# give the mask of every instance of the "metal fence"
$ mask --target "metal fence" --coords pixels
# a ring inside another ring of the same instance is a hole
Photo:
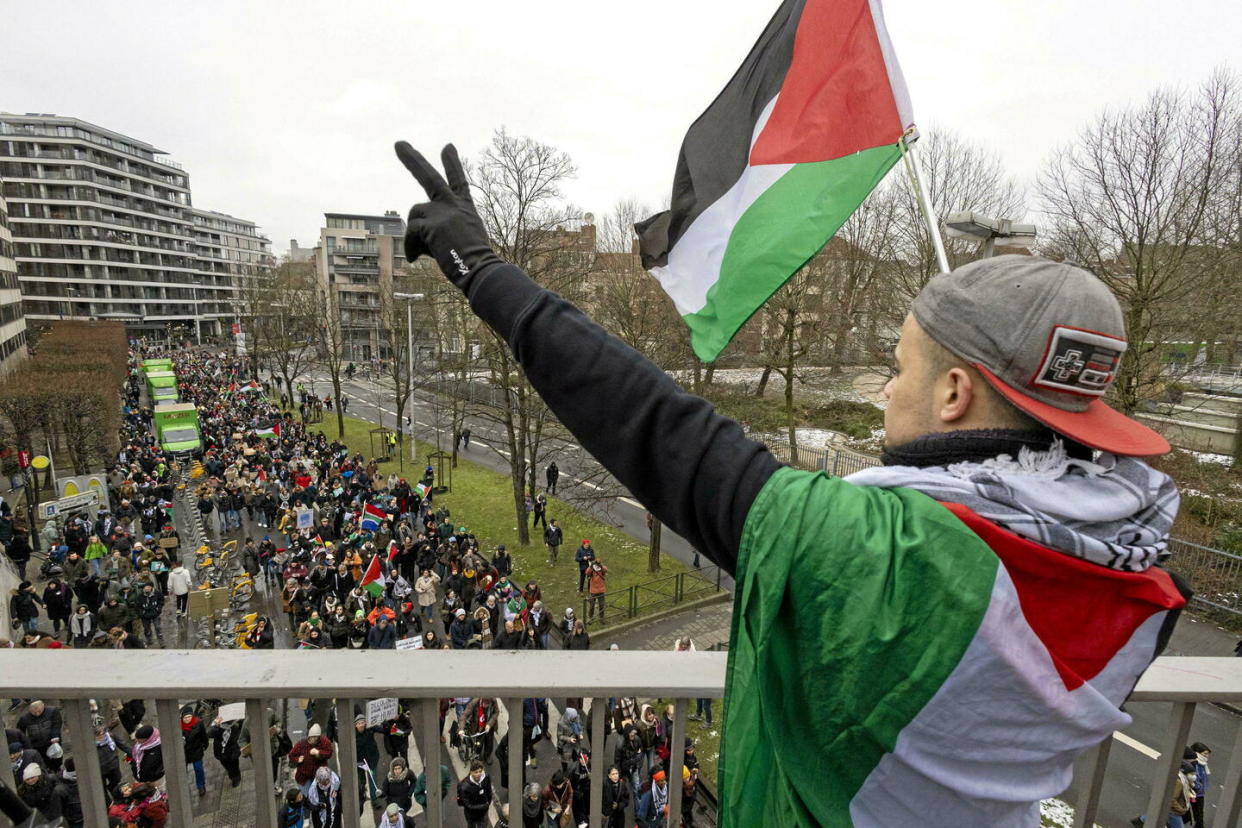
[[[587,597],[582,598],[582,613],[579,617],[588,628],[635,618],[675,606],[684,602],[717,594],[728,588],[722,581],[726,576],[719,566],[711,565],[696,570],[683,572],[617,590],[611,590],[603,594],[602,599]]]
[[[800,446],[794,459],[792,449],[786,444],[766,444],[769,451],[780,461],[795,467],[813,471],[824,471],[830,475],[842,477],[881,464],[877,457],[841,447],[804,448]]]
[[[1235,616],[1242,616],[1242,556],[1221,550],[1174,538],[1170,542],[1171,557],[1168,562],[1168,567],[1186,579],[1195,592],[1192,602],[1210,610],[1220,611]]]

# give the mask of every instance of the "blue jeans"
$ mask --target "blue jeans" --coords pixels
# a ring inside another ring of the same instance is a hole
[[[704,717],[707,724],[711,725],[713,716],[712,713],[712,699],[708,698],[700,698],[696,700],[696,716]]]
[[[197,790],[204,790],[206,786],[204,768],[202,760],[200,759],[190,763],[193,769],[195,778],[196,786]]]
[[[422,608],[426,617],[429,623],[434,621],[435,605],[430,603]]]
[[[98,578],[102,578],[102,558],[94,558],[89,561],[93,574]]]

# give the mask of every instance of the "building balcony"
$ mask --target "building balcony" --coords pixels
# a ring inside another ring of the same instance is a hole
[[[333,271],[340,274],[355,274],[377,276],[379,272],[377,264],[351,263],[345,264],[332,264]]]
[[[1,656],[0,697],[54,700],[64,707],[68,750],[75,758],[86,826],[107,826],[97,752],[74,747],[95,744],[89,699],[155,699],[155,712],[146,719],[166,734],[178,734],[181,700],[207,698],[243,703],[254,756],[244,767],[258,792],[273,791],[274,781],[268,734],[268,707],[278,700],[304,698],[332,700],[339,723],[353,722],[355,710],[378,698],[414,699],[424,727],[412,736],[423,757],[429,792],[440,789],[440,764],[447,764],[439,706],[441,698],[483,696],[503,699],[508,721],[520,721],[522,699],[530,697],[583,697],[587,710],[604,711],[609,698],[627,696],[671,700],[675,707],[671,744],[684,743],[687,712],[694,699],[723,696],[727,656],[723,653],[644,651],[551,652],[457,651],[411,652],[179,650],[8,650]],[[1242,703],[1242,659],[1167,657],[1156,660],[1133,692],[1129,702],[1164,702],[1172,707],[1148,791],[1146,814],[1165,813],[1197,703]],[[1080,758],[1069,798],[1076,809],[1075,825],[1093,825],[1113,738]],[[163,750],[172,825],[191,825],[191,786],[180,738],[163,738]],[[355,742],[351,736],[336,743],[336,761],[342,785],[344,826],[357,826],[360,809]],[[1242,728],[1227,765],[1213,825],[1237,825],[1242,778]],[[612,759],[605,747],[604,716],[588,714],[592,779],[602,780]],[[504,713],[496,736],[509,740],[509,779],[524,778],[520,728],[507,729]],[[253,824],[265,828],[276,826],[275,798],[260,794]],[[442,826],[446,800],[431,796],[420,825]],[[670,814],[680,814],[681,773],[670,773]],[[601,785],[591,786],[591,826],[600,826]],[[521,784],[502,792],[512,814],[520,814]]]

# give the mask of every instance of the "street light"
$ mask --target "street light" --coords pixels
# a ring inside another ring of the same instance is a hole
[[[1034,245],[1037,231],[1035,224],[1023,223],[1016,223],[1009,219],[989,217],[972,211],[961,211],[949,215],[944,222],[946,231],[951,237],[976,240],[983,243],[982,258],[993,257],[997,239],[1001,240],[1003,246],[1029,248]]]
[[[409,379],[408,383],[409,405],[410,414],[406,415],[412,419],[413,397],[413,389],[415,354],[413,346],[412,310],[413,303],[425,300],[425,293],[415,293],[393,292],[394,299],[407,301],[407,358],[409,362],[408,371]],[[440,436],[437,416],[436,438],[438,452],[440,449]],[[398,430],[404,435],[402,424],[398,423]],[[414,460],[413,451],[413,441],[411,441],[412,460]],[[433,397],[433,406],[436,404]]]

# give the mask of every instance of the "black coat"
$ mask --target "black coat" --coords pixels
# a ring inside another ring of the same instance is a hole
[[[137,781],[153,783],[165,776],[164,764],[162,754],[162,745],[158,745],[143,752],[141,760],[134,769],[134,776]]]
[[[412,796],[416,781],[415,775],[407,770],[403,779],[395,779],[390,775],[385,777],[380,788],[380,792],[386,803],[397,803],[403,812],[412,806]]]
[[[187,763],[191,763],[202,760],[208,745],[208,738],[205,726],[200,720],[195,719],[191,728],[182,732],[184,743],[185,758]]]
[[[17,727],[25,733],[32,747],[42,753],[46,752],[53,739],[61,739],[63,723],[60,709],[46,704],[42,716],[35,716],[29,710],[17,720]]]
[[[629,784],[624,777],[615,782],[606,777],[603,782],[602,797],[603,814],[606,818],[619,811],[623,812],[628,806],[631,798]]]
[[[457,794],[458,804],[462,806],[465,810],[467,817],[474,817],[487,812],[492,800],[492,786],[490,777],[485,773],[478,784],[468,775],[458,783]]]
[[[241,721],[236,721],[217,726],[213,726],[208,733],[212,740],[213,756],[224,765],[235,764],[240,760],[240,741]]]

